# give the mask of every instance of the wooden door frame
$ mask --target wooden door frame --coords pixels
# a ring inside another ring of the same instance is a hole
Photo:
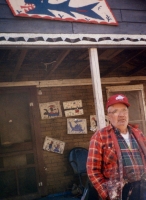
[[[142,110],[144,123],[145,123],[146,117],[146,104],[145,100],[144,87],[142,84],[137,84],[133,85],[126,85],[114,86],[110,86],[106,87],[106,90],[107,98],[111,97],[110,96],[110,92],[120,92],[135,91],[140,91],[141,95],[141,99],[140,104]],[[145,132],[145,126],[143,126],[144,130],[144,134]],[[131,123],[130,120],[129,122]],[[135,121],[136,123],[136,120]]]
[[[20,152],[15,152],[17,151],[11,152],[7,152],[7,156],[14,156],[21,155],[25,153],[29,153],[33,152],[35,161],[34,165],[36,169],[37,182],[38,194],[34,194],[24,195],[24,199],[32,199],[32,197],[37,198],[47,195],[47,186],[46,173],[45,171],[43,158],[42,151],[42,144],[41,140],[42,138],[40,132],[40,121],[39,116],[40,118],[39,112],[39,108],[37,96],[37,90],[36,86],[27,86],[22,87],[14,87],[0,88],[0,93],[7,92],[7,91],[10,93],[18,92],[16,93],[23,92],[27,92],[29,96],[29,101],[31,102],[28,102],[30,107],[30,113],[29,111],[31,128],[32,140],[32,146],[33,144],[32,150],[26,150],[26,152],[22,151],[21,152],[21,148],[20,148]],[[25,148],[26,147],[21,144],[16,144],[16,148],[18,146]],[[23,200],[23,197],[17,196],[14,198],[19,200],[21,199]],[[6,154],[1,151],[2,155],[1,153],[0,157],[2,157]]]

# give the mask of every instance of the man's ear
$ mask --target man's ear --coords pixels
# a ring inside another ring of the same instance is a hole
[[[107,127],[110,123],[108,114],[106,115],[105,116],[106,125]]]

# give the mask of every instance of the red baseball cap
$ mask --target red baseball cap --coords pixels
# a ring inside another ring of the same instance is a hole
[[[115,95],[114,95],[110,97],[109,98],[107,101],[106,105],[106,109],[110,106],[117,103],[122,103],[126,105],[128,108],[130,105],[128,101],[128,98],[122,94],[117,94]]]

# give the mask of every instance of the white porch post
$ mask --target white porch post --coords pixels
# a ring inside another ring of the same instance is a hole
[[[90,48],[89,51],[90,66],[91,70],[91,74],[93,89],[94,98],[95,108],[97,119],[98,128],[100,129],[104,127],[105,127],[106,123],[105,122],[105,118],[103,102],[102,91],[101,85],[101,81],[99,67],[98,56],[97,52],[97,48]]]

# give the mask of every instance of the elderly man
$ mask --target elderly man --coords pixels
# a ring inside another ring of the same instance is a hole
[[[102,200],[146,200],[146,183],[145,179],[146,167],[146,139],[143,134],[140,130],[128,124],[129,118],[129,113],[128,108],[130,105],[128,101],[127,97],[121,94],[117,94],[110,97],[107,102],[106,106],[110,125],[96,132],[92,137],[90,143],[87,162],[87,173],[90,180],[93,185],[97,191]]]

